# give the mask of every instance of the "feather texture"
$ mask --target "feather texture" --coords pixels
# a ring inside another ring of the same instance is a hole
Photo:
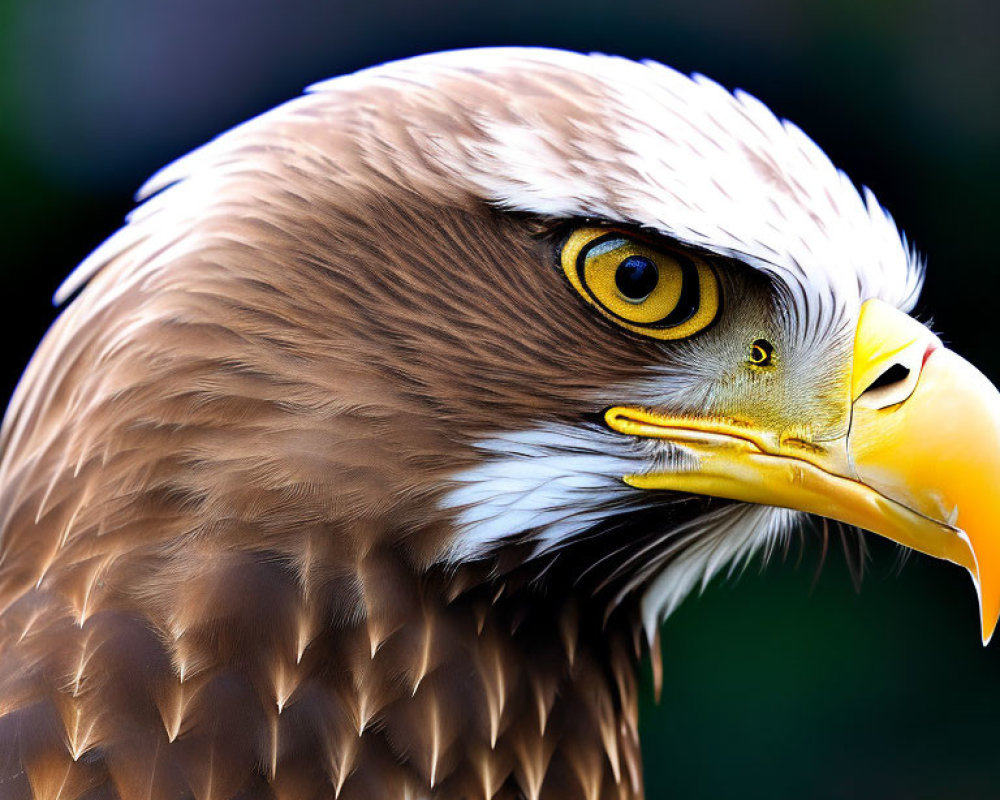
[[[775,514],[685,497],[644,498],[618,480],[634,466],[686,463],[684,453],[610,443],[593,414],[623,395],[651,405],[732,416],[731,365],[743,357],[738,331],[767,324],[784,343],[787,368],[818,386],[807,401],[789,392],[774,421],[788,430],[837,431],[842,382],[816,376],[817,364],[850,348],[846,335],[861,300],[874,295],[906,307],[921,276],[890,220],[869,195],[864,200],[808,139],[751,99],[653,65],[543,51],[509,50],[440,55],[386,66],[331,82],[220,137],[152,178],[127,224],[78,267],[58,297],[79,293],[46,336],[17,389],[0,434],[0,785],[10,798],[247,798],[633,800],[642,797],[635,666],[642,655],[643,593],[649,629],[689,588],[776,538]],[[621,335],[569,293],[553,260],[568,220],[579,216],[641,227],[715,255],[730,298],[726,315],[694,342],[662,343]]]

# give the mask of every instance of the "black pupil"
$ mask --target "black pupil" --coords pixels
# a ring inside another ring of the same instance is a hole
[[[648,257],[634,255],[626,258],[618,265],[615,276],[615,282],[618,289],[625,298],[635,302],[643,300],[651,294],[658,282],[658,271],[656,266]]]

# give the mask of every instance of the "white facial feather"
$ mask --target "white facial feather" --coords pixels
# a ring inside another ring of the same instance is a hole
[[[629,487],[620,480],[622,475],[647,471],[651,464],[650,444],[632,442],[601,430],[551,424],[528,430],[502,434],[478,444],[490,457],[475,467],[455,476],[440,505],[454,512],[458,534],[446,560],[455,563],[483,557],[509,539],[529,535],[535,545],[534,556],[548,554],[579,539],[606,519],[650,507],[654,502],[646,492]],[[643,565],[658,570],[650,583],[635,588],[643,591],[641,605],[644,624],[650,635],[693,589],[702,588],[728,566],[730,575],[759,554],[766,560],[803,516],[797,511],[760,505],[734,504],[694,519],[671,529],[665,521],[661,552],[675,542],[685,542],[661,569],[657,562],[658,553],[652,550]],[[684,456],[677,453],[671,458],[674,469],[695,468],[695,458],[685,464]]]
[[[501,434],[477,445],[489,457],[475,467],[452,477],[453,488],[449,489],[441,505],[454,511],[458,533],[448,559],[452,562],[481,558],[505,540],[532,532],[540,554],[573,540],[604,519],[622,513],[623,507],[643,508],[643,496],[622,482],[622,475],[645,469],[647,462],[636,444],[601,430],[551,424],[534,429]]]
[[[695,531],[696,536],[652,581],[645,590],[641,603],[644,626],[651,639],[660,623],[674,611],[691,591],[698,588],[703,590],[713,578],[728,566],[729,576],[746,567],[757,554],[766,562],[781,543],[786,539],[805,516],[800,512],[776,507],[747,504],[734,504],[699,518],[672,532],[672,536],[679,537]]]

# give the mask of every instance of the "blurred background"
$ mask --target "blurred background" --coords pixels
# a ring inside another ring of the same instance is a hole
[[[48,298],[70,269],[119,225],[139,184],[155,169],[223,130],[294,95],[312,81],[388,60],[438,49],[497,44],[545,45],[655,59],[749,91],[809,133],[856,182],[870,185],[930,262],[920,316],[933,321],[951,345],[1000,382],[1000,275],[994,235],[1000,213],[1000,4],[962,0],[683,0],[505,0],[493,3],[314,0],[87,0],[0,0],[0,397],[4,402],[55,312]],[[818,578],[819,538],[807,535],[803,551],[690,599],[664,627],[665,689],[658,707],[646,696],[642,713],[649,798],[1000,798],[996,731],[1000,713],[1000,644],[981,648],[974,589],[962,570],[917,555],[900,568],[894,548],[874,540],[860,592],[855,591],[842,554],[835,546]]]

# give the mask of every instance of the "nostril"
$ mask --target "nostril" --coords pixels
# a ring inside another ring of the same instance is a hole
[[[910,376],[910,370],[906,366],[896,363],[880,374],[865,390],[862,394],[904,381]]]
[[[934,341],[930,341],[926,338],[920,338],[897,351],[889,358],[864,366],[864,380],[872,382],[856,398],[854,402],[861,408],[876,410],[888,409],[905,402],[917,388],[922,370],[922,366],[929,353],[933,351]]]

